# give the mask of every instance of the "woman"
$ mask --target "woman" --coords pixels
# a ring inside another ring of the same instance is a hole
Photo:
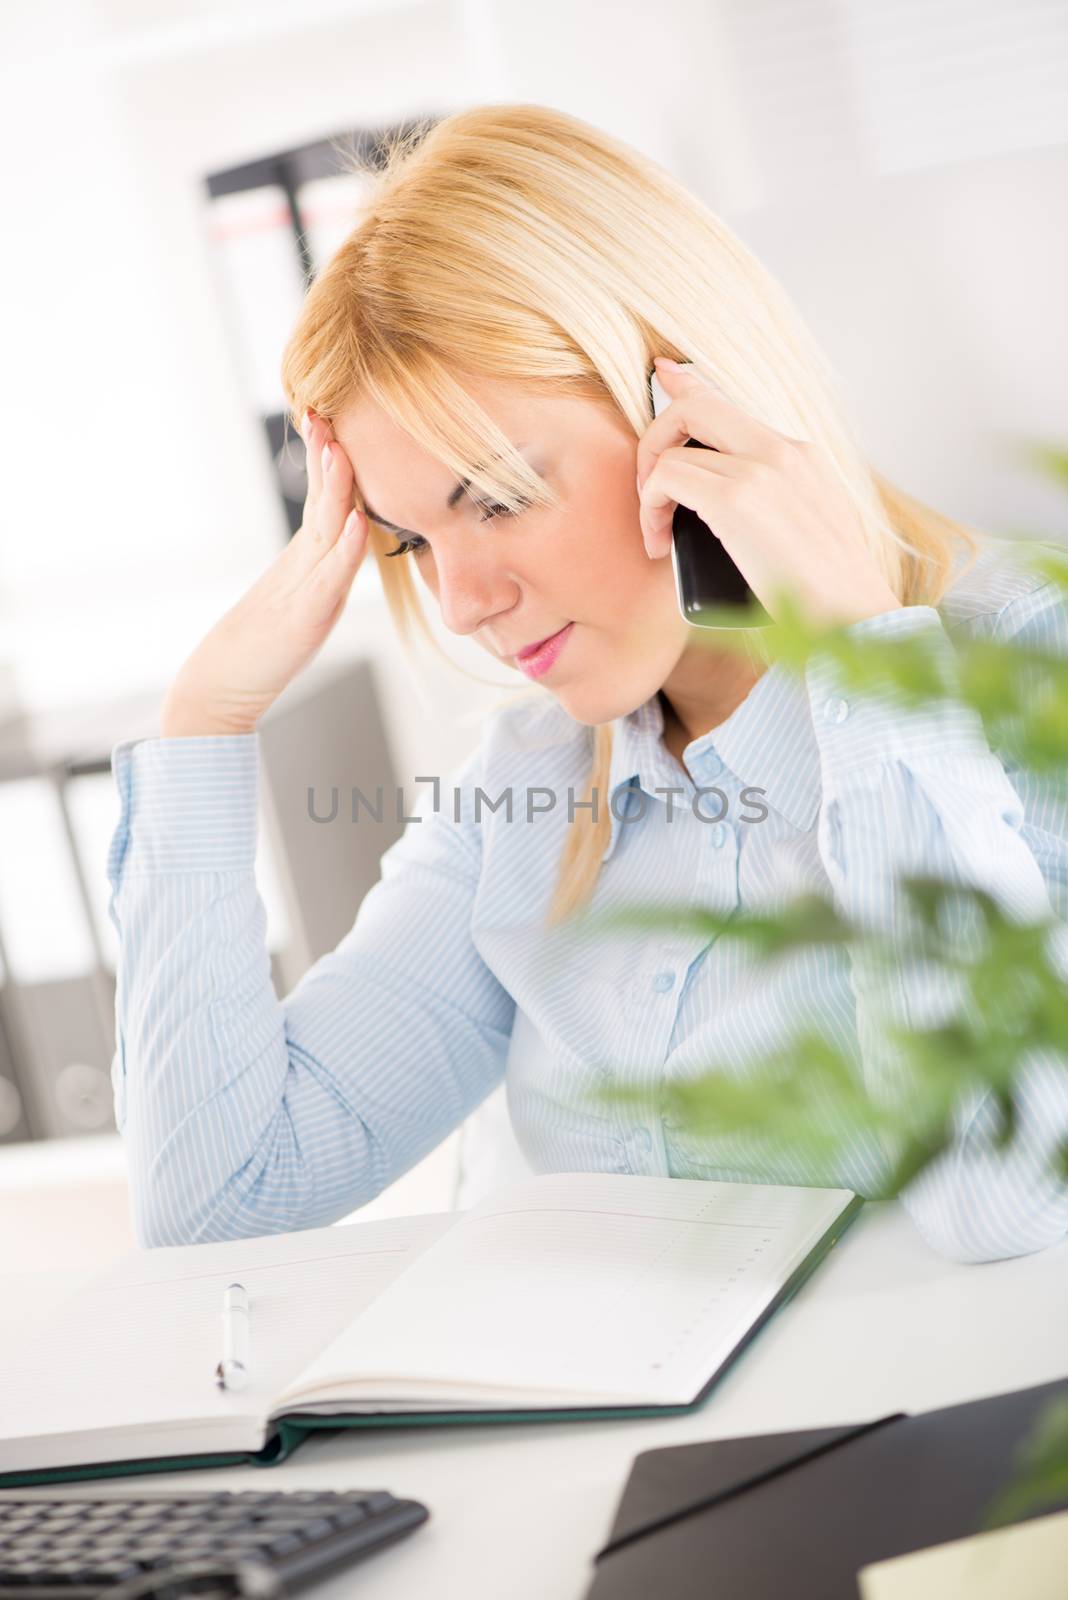
[[[117,746],[113,764],[123,808],[108,862],[121,950],[113,1079],[141,1241],[163,1245],[326,1224],[365,1202],[434,1147],[504,1079],[513,1127],[533,1167],[753,1179],[754,1166],[739,1142],[700,1143],[663,1114],[662,1085],[715,1062],[744,1066],[802,1025],[830,1028],[876,1096],[893,1080],[886,1024],[940,1002],[902,979],[881,986],[839,952],[819,948],[757,972],[734,943],[662,927],[638,938],[585,941],[573,913],[636,902],[752,908],[821,889],[849,916],[890,927],[902,911],[894,876],[918,868],[983,886],[1026,913],[1063,912],[1068,816],[1031,777],[1009,778],[972,712],[952,701],[908,713],[845,691],[821,654],[798,676],[732,650],[708,651],[678,612],[668,551],[673,506],[684,502],[709,522],[771,614],[787,588],[809,616],[889,639],[924,630],[950,664],[953,632],[1065,642],[1066,620],[1055,588],[884,481],[864,459],[834,403],[823,360],[779,287],[710,211],[655,164],[578,120],[533,104],[466,110],[393,145],[362,220],[312,285],[283,361],[287,397],[309,448],[305,522],[284,553],[188,657],[165,700],[160,738]],[[413,566],[446,623],[534,682],[492,719],[480,747],[390,849],[348,935],[281,1001],[273,991],[254,871],[258,720],[329,635],[369,545],[374,550],[396,623],[407,636],[420,619]],[[1049,1176],[1044,1157],[1068,1120],[1068,1089],[1058,1067],[1034,1064],[1015,1143],[996,1149],[989,1105],[965,1107],[955,1147],[902,1196],[923,1235],[943,1253],[974,1261],[1038,1249],[1068,1229],[1068,1190]],[[757,1174],[768,1182],[825,1182],[875,1194],[885,1173],[885,1153],[859,1138],[829,1172],[786,1157]],[[624,1121],[590,1091],[615,1082],[644,1088],[647,1115]],[[658,369],[671,406],[650,426],[648,375],[657,354],[694,366]]]

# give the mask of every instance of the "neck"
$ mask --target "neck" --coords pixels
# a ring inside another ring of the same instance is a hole
[[[670,752],[680,759],[682,752],[690,742],[720,725],[741,703],[766,669],[749,654],[728,650],[718,650],[703,646],[687,648],[658,693],[664,714],[664,742]]]

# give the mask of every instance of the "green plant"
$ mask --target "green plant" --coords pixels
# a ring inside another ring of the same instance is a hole
[[[1068,985],[1057,961],[1056,918],[1025,924],[1007,918],[988,893],[935,878],[902,876],[899,883],[909,912],[891,934],[862,930],[842,917],[830,899],[806,895],[771,916],[639,905],[580,919],[590,936],[661,925],[747,943],[760,961],[828,942],[847,946],[853,965],[874,979],[890,967],[939,971],[956,1003],[951,1014],[930,1028],[886,1026],[884,1038],[894,1053],[896,1092],[874,1099],[837,1043],[817,1032],[798,1032],[780,1049],[747,1066],[744,1078],[712,1061],[700,1075],[663,1086],[664,1110],[698,1135],[745,1134],[755,1167],[773,1150],[803,1151],[818,1169],[861,1133],[877,1135],[889,1159],[882,1199],[895,1196],[951,1144],[957,1108],[979,1090],[991,1095],[999,1113],[998,1141],[1010,1141],[1017,1121],[1017,1087],[1028,1058],[1039,1049],[1068,1064]],[[896,640],[808,626],[786,595],[780,597],[778,624],[762,632],[770,656],[800,673],[816,650],[833,660],[843,684],[911,706],[953,696],[979,713],[991,748],[1057,789],[1068,789],[1068,657],[1006,640],[962,639],[954,652],[953,681],[948,683],[937,639],[921,631]],[[990,1510],[991,1521],[1009,1520],[1049,1502],[1068,1488],[1068,1407],[1050,1407],[1023,1453],[1014,1486]],[[1068,553],[1042,542],[1017,542],[1019,555],[1068,597]],[[1068,451],[1034,446],[1031,458],[1068,487]],[[620,1108],[648,1109],[647,1091],[612,1085],[595,1092]],[[1068,1182],[1067,1139],[1050,1156],[1056,1176]],[[739,634],[721,632],[716,648],[743,648]]]

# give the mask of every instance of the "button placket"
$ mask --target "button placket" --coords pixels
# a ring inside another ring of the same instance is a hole
[[[679,925],[652,929],[622,1001],[623,1016],[638,1022],[658,1036],[662,1033],[664,1047],[672,1029],[686,968],[693,955],[694,938]],[[687,809],[677,795],[673,797],[674,819],[669,825],[665,817],[658,819],[665,828],[670,827],[675,848],[684,852],[687,845],[687,826],[698,826],[687,814]],[[688,875],[684,861],[679,880],[685,884]],[[678,898],[684,899],[681,889]]]
[[[689,881],[693,886],[685,896],[686,910],[710,909],[721,913],[733,910],[738,904],[738,864],[739,846],[736,830],[727,822],[712,824],[691,819]],[[662,1007],[665,1015],[677,1013],[689,968],[708,948],[710,940],[706,932],[688,928],[681,920],[675,927],[676,938],[650,947],[640,964],[631,993],[632,1004],[645,1017],[653,1006]]]
[[[650,945],[642,957],[627,995],[624,1008],[630,1013],[640,1013],[644,1019],[660,1010],[664,1026],[670,1027],[679,996],[682,974],[689,960],[688,947],[679,939],[668,941],[662,939]]]
[[[700,824],[702,847],[699,854],[696,874],[697,894],[695,904],[708,904],[718,910],[731,910],[738,904],[737,871],[739,844],[737,828],[728,821]]]
[[[666,1137],[661,1117],[659,1098],[654,1086],[647,1103],[640,1114],[636,1109],[633,1114],[642,1116],[642,1122],[625,1122],[620,1136],[631,1170],[638,1173],[667,1175],[668,1170]]]

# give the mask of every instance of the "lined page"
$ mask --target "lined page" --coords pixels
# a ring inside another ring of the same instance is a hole
[[[275,1393],[433,1241],[457,1221],[454,1212],[349,1224],[234,1241],[132,1252],[68,1301],[27,1342],[0,1377],[0,1472],[157,1454],[260,1448]],[[213,1379],[221,1352],[221,1310],[225,1286],[236,1279],[248,1289],[251,1338],[249,1387],[239,1392],[220,1390]]]
[[[285,1403],[304,1401],[323,1410],[326,1399],[416,1401],[469,1395],[471,1404],[498,1404],[507,1393],[534,1407],[575,1397],[621,1403],[686,1403],[693,1399],[853,1196],[846,1191],[603,1174],[550,1174],[510,1186],[472,1210],[316,1358],[284,1394]]]

